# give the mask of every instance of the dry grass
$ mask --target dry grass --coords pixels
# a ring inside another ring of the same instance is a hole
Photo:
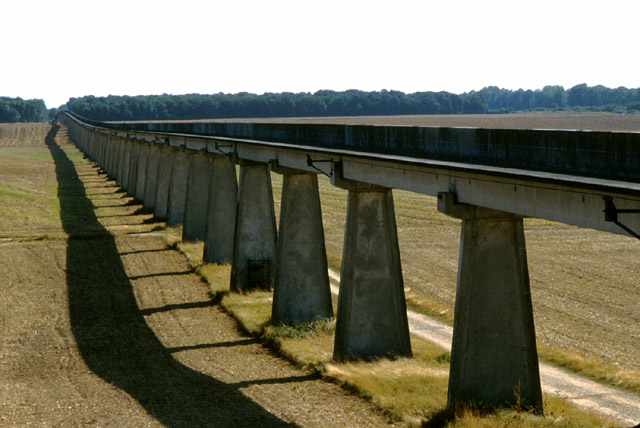
[[[208,281],[212,290],[216,290],[222,297],[222,305],[240,324],[242,329],[255,336],[261,336],[263,341],[296,364],[314,369],[327,379],[370,400],[378,409],[393,420],[404,422],[408,426],[461,427],[487,427],[491,426],[516,427],[596,427],[613,426],[610,421],[578,409],[562,400],[544,396],[546,416],[539,416],[507,410],[490,413],[480,413],[467,410],[454,415],[445,411],[447,394],[449,363],[449,354],[436,345],[412,336],[413,358],[385,359],[372,362],[358,362],[336,363],[332,361],[333,335],[334,322],[327,320],[293,326],[271,326],[269,322],[272,301],[270,292],[256,292],[244,294],[230,294],[221,290],[228,289],[229,267],[224,265],[205,265],[200,271]],[[195,259],[190,263],[197,264],[198,252],[186,251]],[[203,244],[188,244],[196,247]]]
[[[335,363],[332,358],[335,322],[324,320],[292,326],[274,326],[269,324],[272,302],[272,293],[260,291],[243,294],[228,293],[230,269],[229,265],[202,264],[203,243],[180,243],[181,227],[166,229],[166,240],[186,255],[192,268],[196,269],[209,284],[211,291],[219,300],[223,308],[236,319],[243,330],[254,336],[260,336],[265,343],[283,356],[301,366],[312,368],[329,380],[368,399],[383,413],[393,420],[400,421],[409,426],[460,427],[606,427],[613,426],[612,422],[590,413],[580,410],[563,400],[548,396],[544,396],[545,416],[538,416],[511,410],[504,410],[488,413],[464,409],[454,414],[446,411],[449,363],[450,354],[432,343],[412,336],[413,358],[385,359],[372,362],[357,362]]]

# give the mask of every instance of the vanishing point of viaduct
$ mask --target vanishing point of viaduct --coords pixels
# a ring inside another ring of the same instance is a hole
[[[204,240],[204,262],[232,263],[230,290],[235,291],[274,287],[272,321],[286,324],[333,316],[316,173],[329,174],[332,184],[349,190],[334,349],[335,360],[411,355],[411,349],[391,189],[402,189],[438,197],[438,208],[442,213],[462,220],[462,229],[449,386],[449,407],[458,401],[473,401],[496,407],[514,403],[516,388],[524,404],[541,410],[542,400],[522,217],[536,217],[635,237],[640,228],[640,216],[630,215],[640,208],[640,133],[379,126],[234,123],[104,123],[90,121],[65,112],[58,119],[68,127],[71,140],[128,192],[170,225],[183,224],[183,241]],[[283,175],[280,226],[277,232],[270,176],[271,171]]]

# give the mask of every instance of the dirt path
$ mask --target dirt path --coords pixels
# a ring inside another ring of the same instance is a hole
[[[18,231],[19,241],[5,235],[0,244],[0,290],[0,427],[155,426],[181,427],[302,426],[316,427],[388,426],[388,422],[365,401],[270,354],[258,342],[239,333],[233,321],[212,302],[206,285],[190,270],[182,254],[167,249],[164,241],[151,231],[155,225],[149,215],[133,214],[128,198],[86,161],[82,161],[62,134],[48,147],[40,140],[40,150],[50,155],[50,171],[43,166],[44,176],[51,173],[58,182],[59,225],[46,226],[51,219],[41,218],[42,228],[33,233],[28,230]],[[49,214],[34,209],[30,223],[39,223],[38,216]],[[0,224],[7,224],[7,211],[0,205]],[[65,233],[43,239],[40,233],[48,227],[55,234]],[[8,179],[0,170],[0,182]]]
[[[637,424],[640,419],[640,396],[620,391],[591,381],[544,363],[539,364],[542,387],[544,392],[567,399],[579,407],[605,415],[625,424],[632,425]],[[453,328],[448,325],[427,316],[408,310],[409,327],[412,334],[435,343],[450,352],[453,334]],[[329,270],[330,277],[339,282],[341,277],[337,272]],[[332,293],[338,294],[338,286],[331,285]]]

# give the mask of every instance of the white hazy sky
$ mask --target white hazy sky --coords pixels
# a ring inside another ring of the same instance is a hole
[[[0,96],[44,99],[48,107],[58,107],[71,97],[117,95],[255,92],[313,92],[320,89],[398,90],[408,92],[441,90],[459,93],[494,85],[510,89],[536,89],[553,83],[569,88],[577,84],[640,87],[639,22],[640,0],[602,0],[598,1],[548,0],[475,1],[449,0],[430,1],[272,0],[207,0],[2,0],[0,4]]]

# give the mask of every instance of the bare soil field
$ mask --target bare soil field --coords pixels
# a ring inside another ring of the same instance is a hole
[[[640,261],[637,256],[640,243],[635,239],[529,218],[525,223],[528,255],[537,337],[541,343],[612,365],[624,370],[640,371],[640,353],[634,351],[640,348],[640,313],[636,309],[640,304]],[[394,195],[404,279],[407,296],[415,301],[426,298],[442,306],[443,318],[451,318],[454,304],[459,246],[460,223],[437,212],[435,198],[396,190]],[[215,122],[311,123],[420,126],[538,129],[568,129],[602,131],[640,132],[640,114],[619,115],[610,113],[542,112],[504,115],[449,115],[249,119],[220,119]],[[329,257],[338,270],[342,250],[346,204],[346,192],[329,185],[327,180],[320,176],[324,226]],[[274,195],[279,198],[279,176],[273,175]]]
[[[536,219],[525,219],[525,229],[537,339],[540,343],[616,367],[621,371],[640,370],[640,312],[636,309],[640,304],[640,259],[640,240]],[[405,288],[408,298],[418,302],[424,297],[441,305],[444,319],[451,318],[455,299],[460,229],[460,222],[445,216],[437,211],[435,198],[403,191],[394,191],[394,196]],[[640,132],[640,115],[618,115],[563,112],[499,115],[408,116],[295,119],[269,119],[264,122],[293,122],[434,126],[468,126],[492,128],[578,129],[628,131]],[[329,255],[337,269],[342,249],[346,208],[346,192],[331,186],[324,177],[320,177],[324,227]],[[276,187],[273,195],[280,195]],[[277,175],[273,185],[278,186]]]
[[[77,426],[83,424],[101,426],[176,426],[237,426],[240,413],[251,425],[375,426],[388,424],[368,404],[273,357],[253,340],[242,335],[212,301],[204,284],[192,273],[183,257],[165,246],[150,215],[140,213],[125,194],[78,153],[61,134],[57,140],[63,150],[50,149],[44,142],[49,128],[19,130],[0,124],[0,293],[0,426]],[[538,342],[627,370],[640,371],[640,283],[639,241],[633,239],[529,218],[525,224],[536,328]],[[426,298],[442,306],[442,318],[451,318],[455,296],[460,223],[437,212],[435,198],[404,192],[394,192],[398,229],[406,293],[411,300]],[[546,114],[307,119],[310,123],[346,123],[578,129],[640,131],[640,116],[561,114],[569,117],[553,117]],[[346,193],[321,178],[321,195],[327,247],[330,259],[338,269],[344,234]],[[279,179],[274,175],[274,196],[279,200]],[[30,135],[22,146],[16,135]],[[276,119],[280,122],[302,119]]]
[[[0,137],[0,183],[23,182],[21,192],[0,192],[0,294],[0,427],[150,426],[184,427],[299,426],[387,426],[389,421],[375,412],[371,404],[277,357],[239,331],[235,323],[212,300],[208,286],[190,269],[184,256],[168,247],[151,216],[134,212],[139,208],[77,151],[61,131],[55,142],[37,129],[17,129],[9,135],[28,135],[29,152],[14,139],[10,146]],[[50,211],[29,204],[41,197],[58,200]],[[8,209],[12,204],[19,204],[23,217]]]
[[[404,126],[468,127],[485,128],[514,129],[559,129],[605,131],[640,132],[640,114],[630,114],[623,116],[618,114],[593,112],[539,112],[531,113],[496,114],[478,115],[426,115],[343,117],[301,118],[248,119],[201,120],[196,122],[243,122],[266,123],[308,123],[331,124],[371,125]]]

